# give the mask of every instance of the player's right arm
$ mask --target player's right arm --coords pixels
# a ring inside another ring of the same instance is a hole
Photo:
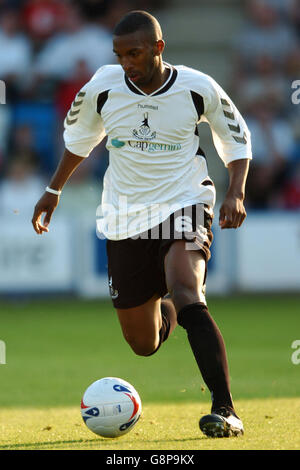
[[[87,158],[93,149],[98,145],[105,135],[102,119],[100,115],[97,111],[97,101],[99,94],[99,85],[92,79],[77,94],[73,102],[64,122],[65,132],[64,130],[65,151],[61,160],[48,186],[52,189],[57,191],[61,191],[71,175],[85,158]],[[33,228],[38,235],[49,231],[48,227],[53,213],[59,202],[59,196],[46,191],[45,192],[35,206],[32,220]],[[96,75],[102,74],[100,69]],[[43,221],[41,215],[45,214]]]
[[[51,220],[52,215],[59,202],[59,196],[45,191],[44,193],[35,206],[32,221],[33,227],[37,234],[41,234],[49,231],[48,226]],[[69,178],[84,159],[84,157],[81,157],[72,153],[66,148],[63,156],[49,184],[49,187],[57,191],[61,191]],[[45,214],[43,221],[42,220],[42,215]]]

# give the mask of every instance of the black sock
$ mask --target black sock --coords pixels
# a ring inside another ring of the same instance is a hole
[[[159,332],[159,343],[156,349],[151,353],[147,356],[150,356],[156,353],[160,347],[163,342],[169,337],[170,331],[172,325],[172,321],[176,318],[176,313],[175,308],[171,300],[167,299],[162,299],[161,303],[161,307],[162,325]]]
[[[212,399],[212,410],[222,406],[228,406],[233,409],[232,398],[230,392],[230,383],[228,366],[224,340],[218,327],[209,313],[206,305],[200,302],[184,306],[178,313],[178,324],[182,326],[187,332],[189,342],[204,381],[211,393]]]
[[[177,316],[176,312],[175,307],[171,299],[165,298],[161,300],[162,327],[161,325],[161,327],[160,334],[163,342],[168,338],[170,334],[170,330],[172,331],[174,328],[175,324],[177,324]]]

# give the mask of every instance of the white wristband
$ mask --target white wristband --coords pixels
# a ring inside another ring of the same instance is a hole
[[[60,196],[62,191],[55,190],[51,188],[50,189],[47,185],[46,190],[48,192],[54,194],[58,196]]]

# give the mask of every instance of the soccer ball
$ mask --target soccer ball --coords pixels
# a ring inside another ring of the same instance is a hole
[[[129,432],[137,422],[141,414],[142,408],[141,401],[138,393],[132,385],[119,378],[107,377],[96,381],[89,386],[85,392],[81,401],[81,414],[84,421],[88,428],[93,432],[103,437],[108,437],[113,438],[121,436]]]

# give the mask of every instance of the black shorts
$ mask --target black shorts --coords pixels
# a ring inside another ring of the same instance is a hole
[[[156,294],[161,298],[168,293],[165,277],[164,264],[164,258],[173,242],[181,239],[186,241],[186,250],[201,250],[207,263],[210,257],[210,248],[213,237],[211,229],[213,218],[212,210],[202,204],[198,204],[181,209],[170,215],[167,220],[148,231],[135,237],[117,241],[107,239],[108,274],[110,295],[115,308],[125,309],[135,307],[144,303]]]

